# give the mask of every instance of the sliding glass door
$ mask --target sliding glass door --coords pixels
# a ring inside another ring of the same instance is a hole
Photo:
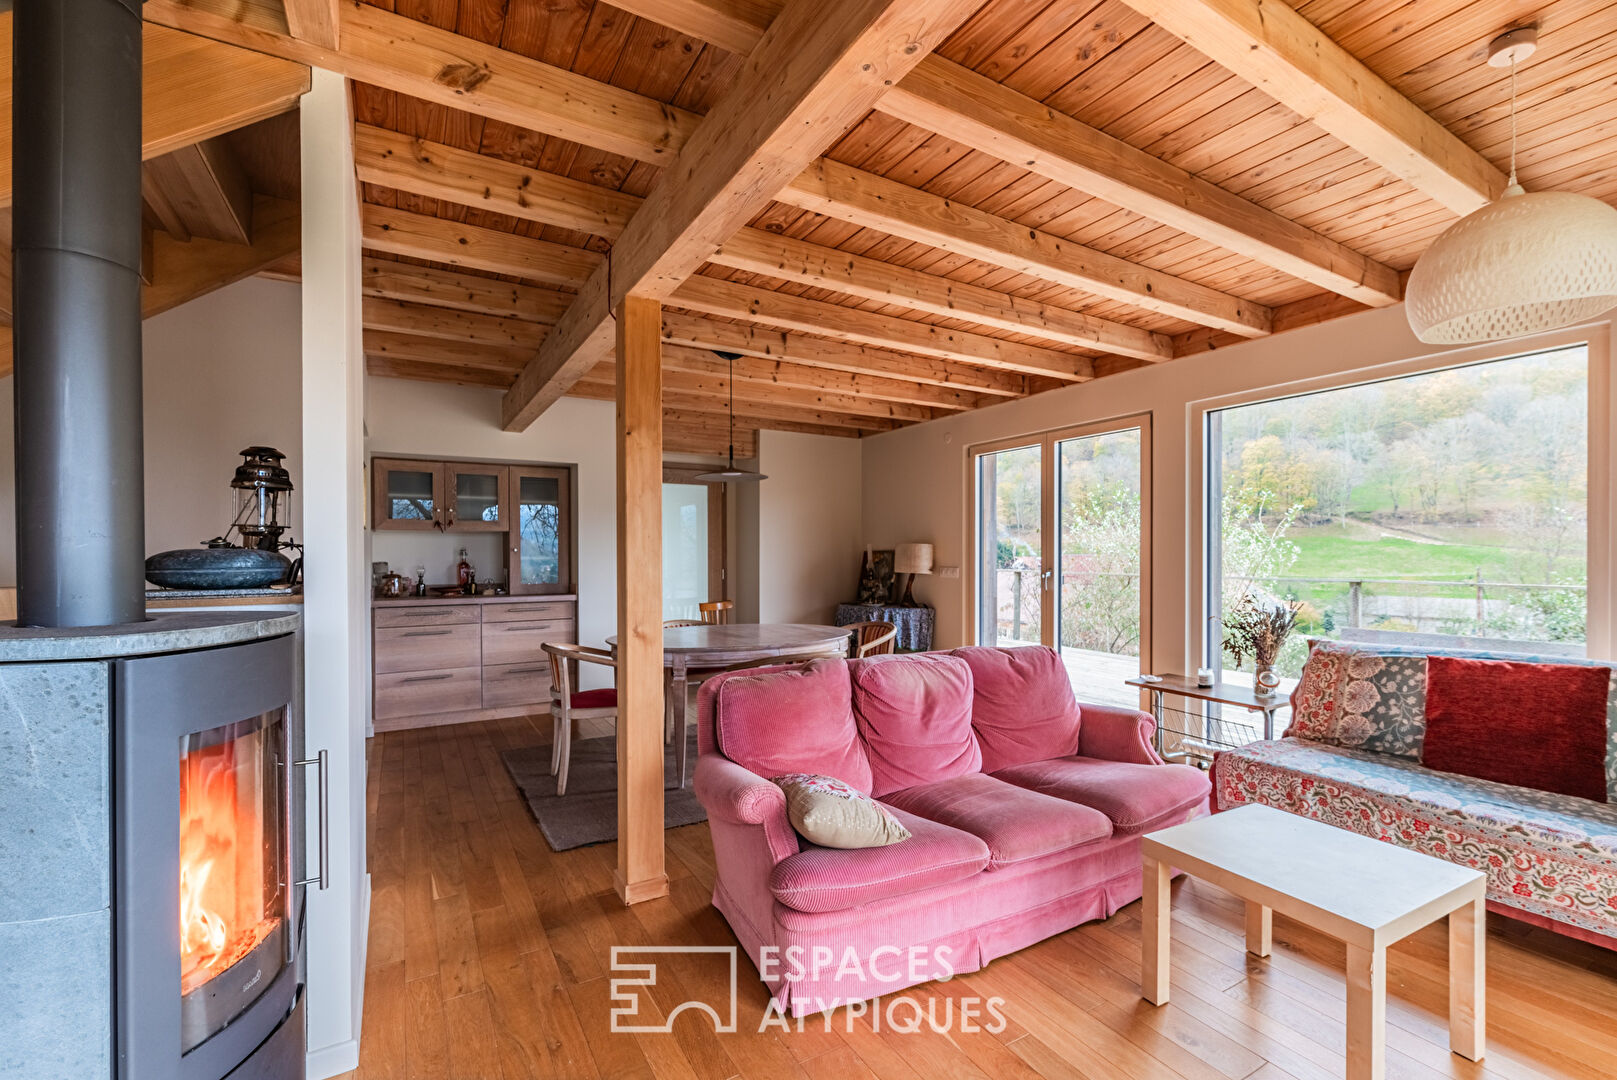
[[[1136,705],[1139,693],[1122,682],[1138,673],[1148,637],[1149,421],[1145,418],[1063,430],[1015,443],[997,444],[974,451],[976,498],[976,631],[979,644],[1043,644],[1060,649],[1081,699],[1105,703]]]

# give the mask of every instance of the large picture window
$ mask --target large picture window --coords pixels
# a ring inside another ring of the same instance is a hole
[[[1300,604],[1298,627],[1279,660],[1282,677],[1296,679],[1310,638],[1584,656],[1588,624],[1589,360],[1587,347],[1576,346],[1207,412],[1209,662],[1230,680],[1250,682],[1250,673],[1237,673],[1219,647],[1221,614],[1246,594]]]

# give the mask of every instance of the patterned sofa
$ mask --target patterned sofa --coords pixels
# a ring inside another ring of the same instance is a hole
[[[1608,803],[1437,771],[1420,764],[1427,656],[1565,663],[1612,668],[1596,661],[1390,646],[1352,645],[1315,641],[1302,681],[1292,696],[1293,720],[1284,737],[1218,754],[1212,769],[1216,810],[1258,802],[1487,872],[1489,908],[1496,912],[1617,950],[1617,677],[1611,678],[1606,710]],[[1500,702],[1502,717],[1511,709],[1532,708],[1532,701]]]

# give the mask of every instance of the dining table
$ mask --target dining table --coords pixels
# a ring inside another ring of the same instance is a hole
[[[668,685],[678,786],[684,788],[687,769],[687,694],[693,675],[699,677],[734,668],[767,664],[771,661],[849,655],[851,644],[850,628],[827,625],[790,623],[735,623],[663,627],[663,664]],[[605,639],[615,654],[618,638],[614,636]]]

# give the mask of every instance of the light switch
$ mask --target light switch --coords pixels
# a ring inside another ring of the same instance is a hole
[[[941,578],[959,579],[961,571],[959,566],[936,566],[934,570],[935,575]]]

